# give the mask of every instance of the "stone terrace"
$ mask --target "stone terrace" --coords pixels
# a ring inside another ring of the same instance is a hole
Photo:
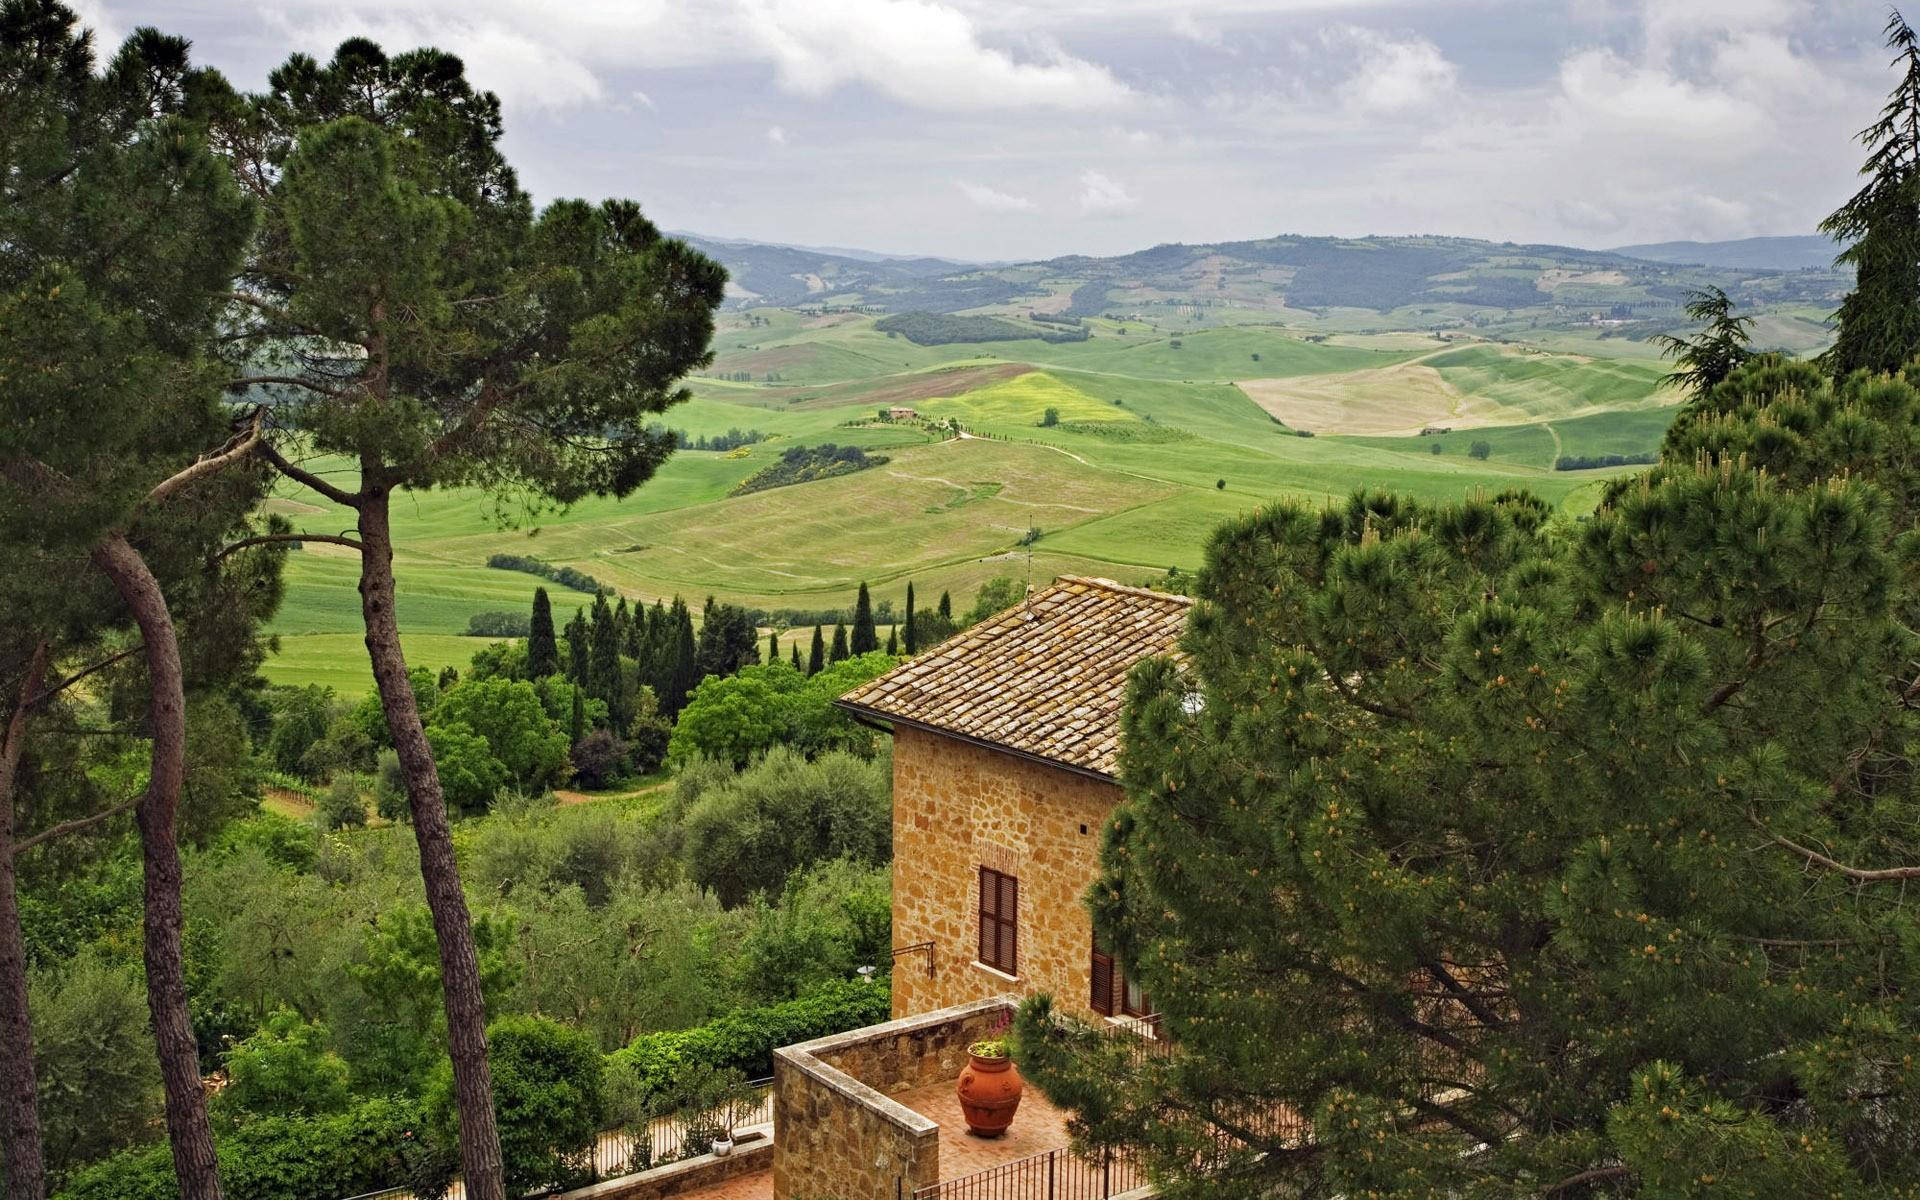
[[[966,1061],[966,1045],[993,1034],[1017,1005],[1017,997],[1002,996],[848,1032],[781,1049],[775,1053],[774,1200],[805,1200],[826,1195],[845,1200],[897,1200],[923,1187],[1067,1145],[1063,1116],[1029,1087],[1011,1131],[998,1139],[980,1139],[966,1133],[953,1086]]]

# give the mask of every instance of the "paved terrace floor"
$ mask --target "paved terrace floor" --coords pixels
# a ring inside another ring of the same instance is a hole
[[[677,1194],[673,1200],[770,1200],[773,1195],[773,1172],[769,1169]]]
[[[940,1124],[940,1175],[944,1182],[1069,1145],[1064,1113],[1050,1105],[1035,1086],[1028,1082],[1011,1128],[998,1138],[982,1138],[969,1133],[957,1098],[955,1079],[894,1094],[892,1099]]]

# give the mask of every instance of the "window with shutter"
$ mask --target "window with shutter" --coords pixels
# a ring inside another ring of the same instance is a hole
[[[1017,975],[1017,929],[1018,883],[1015,877],[982,866],[980,870],[979,897],[979,961],[1008,975]]]

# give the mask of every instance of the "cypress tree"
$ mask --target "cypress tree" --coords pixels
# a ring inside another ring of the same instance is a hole
[[[890,655],[899,655],[899,649],[898,626],[890,627],[889,637],[886,646],[886,653]]]
[[[624,736],[634,716],[634,702],[628,678],[622,664],[619,651],[622,635],[621,623],[614,609],[609,608],[603,595],[596,599],[590,640],[591,650],[587,694],[607,703],[610,726],[616,736]]]
[[[1860,174],[1868,177],[1866,184],[1819,227],[1837,241],[1850,243],[1837,260],[1855,268],[1855,287],[1838,309],[1836,341],[1821,361],[1838,376],[1858,369],[1896,373],[1920,353],[1920,39],[1897,11],[1891,14],[1885,34],[1903,74],[1875,123],[1860,133],[1859,140],[1870,149]]]
[[[615,648],[617,654],[626,654],[632,637],[632,619],[625,596],[620,596],[614,609],[613,616],[617,636]]]
[[[610,681],[617,675],[618,631],[613,621],[611,611],[604,594],[596,595],[588,621],[588,638],[589,654],[586,687],[589,696],[606,701],[610,699]]]
[[[816,625],[812,639],[806,671],[809,677],[818,673],[826,666],[826,648],[821,626]]]
[[[576,746],[586,737],[586,720],[584,704],[584,692],[576,686],[571,689],[570,744]]]
[[[647,617],[645,642],[639,660],[642,680],[652,689],[657,699],[664,698],[670,686],[677,628],[663,602],[656,599]]]
[[[915,622],[915,592],[913,583],[909,582],[907,587],[905,617],[905,653],[910,656],[916,653],[917,649]]]
[[[799,646],[797,642],[791,646],[791,664],[796,671],[805,671],[805,666],[801,660]]]
[[[837,662],[845,660],[850,654],[846,626],[842,624],[836,624],[835,630],[829,655],[829,662]]]
[[[768,653],[766,661],[770,664],[779,661],[780,657],[779,639],[777,630],[770,630],[768,642]]]
[[[949,591],[943,591],[938,604],[937,611],[943,622],[952,622],[952,605]]]
[[[633,607],[630,621],[626,633],[626,639],[621,652],[641,666],[642,680],[646,678],[644,666],[648,632],[648,611],[644,601],[636,601]]]
[[[709,595],[704,608],[696,646],[698,678],[713,675],[725,677],[760,661],[758,634],[751,614],[738,605],[717,602]]]
[[[589,676],[590,646],[590,633],[584,610],[577,608],[575,614],[566,627],[566,636],[568,652],[567,673],[569,680],[577,687],[586,688]]]
[[[559,669],[558,653],[549,595],[544,587],[538,587],[534,594],[528,646],[528,668],[531,678],[540,679],[557,673]]]
[[[662,699],[663,707],[672,715],[677,715],[692,690],[700,682],[695,635],[690,611],[683,601],[676,597],[670,617],[673,627],[672,667],[666,695]]]
[[[880,646],[874,621],[868,585],[863,581],[858,588],[850,644],[851,655],[859,655],[878,650]]]

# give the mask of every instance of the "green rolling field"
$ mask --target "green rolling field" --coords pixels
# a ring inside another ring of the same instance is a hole
[[[1503,344],[1440,341],[1421,331],[1331,335],[1247,320],[1186,329],[1182,317],[1087,322],[1087,341],[1049,343],[1035,339],[927,346],[874,330],[872,316],[764,310],[725,314],[714,366],[662,423],[693,437],[756,430],[766,438],[734,452],[682,451],[627,500],[592,499],[562,511],[502,512],[485,496],[460,490],[409,494],[395,504],[400,617],[415,664],[460,666],[484,640],[461,637],[476,612],[526,610],[539,577],[485,566],[492,553],[529,555],[581,570],[635,600],[718,597],[767,609],[844,607],[861,581],[900,607],[910,580],[926,603],[948,590],[962,606],[994,575],[1101,574],[1136,583],[1199,566],[1207,534],[1224,519],[1283,497],[1324,504],[1360,487],[1396,488],[1434,501],[1517,486],[1531,489],[1573,517],[1590,508],[1608,471],[1555,472],[1558,455],[1640,454],[1655,449],[1674,410],[1655,385],[1663,367],[1641,356],[1602,358],[1600,343],[1583,342],[1575,353]],[[276,682],[324,682],[349,695],[370,687],[359,630],[356,564],[349,554],[317,543],[290,556],[287,601],[270,626],[281,647],[266,669]],[[828,443],[859,446],[887,461],[850,475],[734,496],[732,489],[790,448]],[[270,505],[314,533],[348,529],[350,514],[289,483]],[[881,422],[876,411],[896,405],[960,424],[964,437],[922,422]],[[590,597],[547,584],[561,621]],[[1421,438],[1418,426],[1436,421],[1451,431]],[[349,464],[322,460],[320,468],[351,477]],[[1484,461],[1467,454],[1476,439],[1492,447]]]

